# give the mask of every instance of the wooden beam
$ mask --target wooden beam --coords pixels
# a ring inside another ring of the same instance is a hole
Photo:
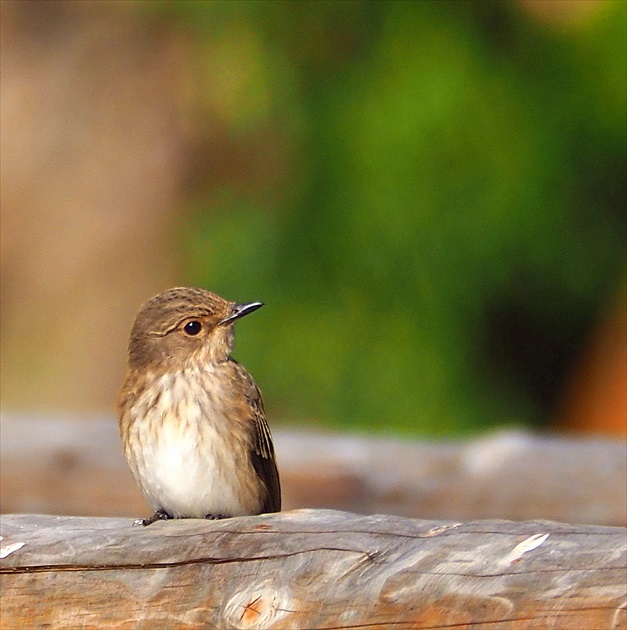
[[[128,519],[15,515],[3,515],[0,568],[2,583],[1,627],[5,630],[16,628],[321,628],[359,628],[432,629],[436,628],[592,630],[626,628],[627,534],[624,528],[568,525],[545,521],[520,522],[498,521],[454,522],[415,520],[391,516],[364,516],[328,510],[303,510],[219,521],[187,520],[159,522],[147,528],[133,527]]]

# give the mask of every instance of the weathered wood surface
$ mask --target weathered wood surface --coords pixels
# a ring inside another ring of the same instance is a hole
[[[301,511],[217,521],[187,520],[160,522],[146,528],[132,527],[129,519],[2,515],[2,613],[0,626],[5,630],[16,628],[258,628],[367,628],[424,629],[428,628],[610,630],[626,627],[627,565],[627,534],[623,528],[567,525],[544,521],[527,522],[489,521],[467,522],[421,521],[389,516],[363,516],[326,510]]]
[[[308,507],[341,509],[361,513],[386,513],[418,518],[469,520],[492,518],[523,520],[540,518],[564,522],[627,526],[627,458],[624,441],[616,439],[572,438],[504,431],[473,440],[430,442],[336,434],[275,430],[275,441],[286,509]],[[24,512],[95,516],[142,516],[148,511],[124,461],[116,421],[111,417],[73,419],[50,416],[1,415],[0,463],[0,512]]]

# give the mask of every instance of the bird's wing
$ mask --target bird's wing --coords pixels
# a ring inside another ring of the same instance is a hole
[[[279,512],[281,508],[281,494],[280,483],[271,433],[266,419],[262,394],[249,373],[239,364],[235,360],[230,359],[235,365],[240,377],[246,380],[249,387],[247,397],[252,416],[252,434],[250,455],[253,466],[256,472],[265,485],[267,492],[262,508],[263,513]]]
[[[251,453],[252,463],[257,473],[263,481],[267,490],[267,495],[262,509],[263,513],[279,512],[281,508],[281,494],[279,477],[271,434],[265,416],[261,396],[259,396],[260,410],[255,413],[254,424],[253,447]]]

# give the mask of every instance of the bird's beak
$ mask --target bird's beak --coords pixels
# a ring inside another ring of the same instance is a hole
[[[232,307],[231,314],[224,319],[219,322],[220,325],[228,324],[238,319],[255,311],[264,305],[260,302],[249,302],[251,303],[236,304]]]

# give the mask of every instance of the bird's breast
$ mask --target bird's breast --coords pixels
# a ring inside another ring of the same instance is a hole
[[[212,370],[184,370],[160,376],[145,388],[128,410],[131,420],[125,442],[126,453],[133,472],[147,501],[154,510],[164,510],[174,517],[191,517],[204,518],[207,514],[229,516],[258,513],[261,506],[261,486],[250,460],[250,437],[229,394],[224,389],[229,384]]]

